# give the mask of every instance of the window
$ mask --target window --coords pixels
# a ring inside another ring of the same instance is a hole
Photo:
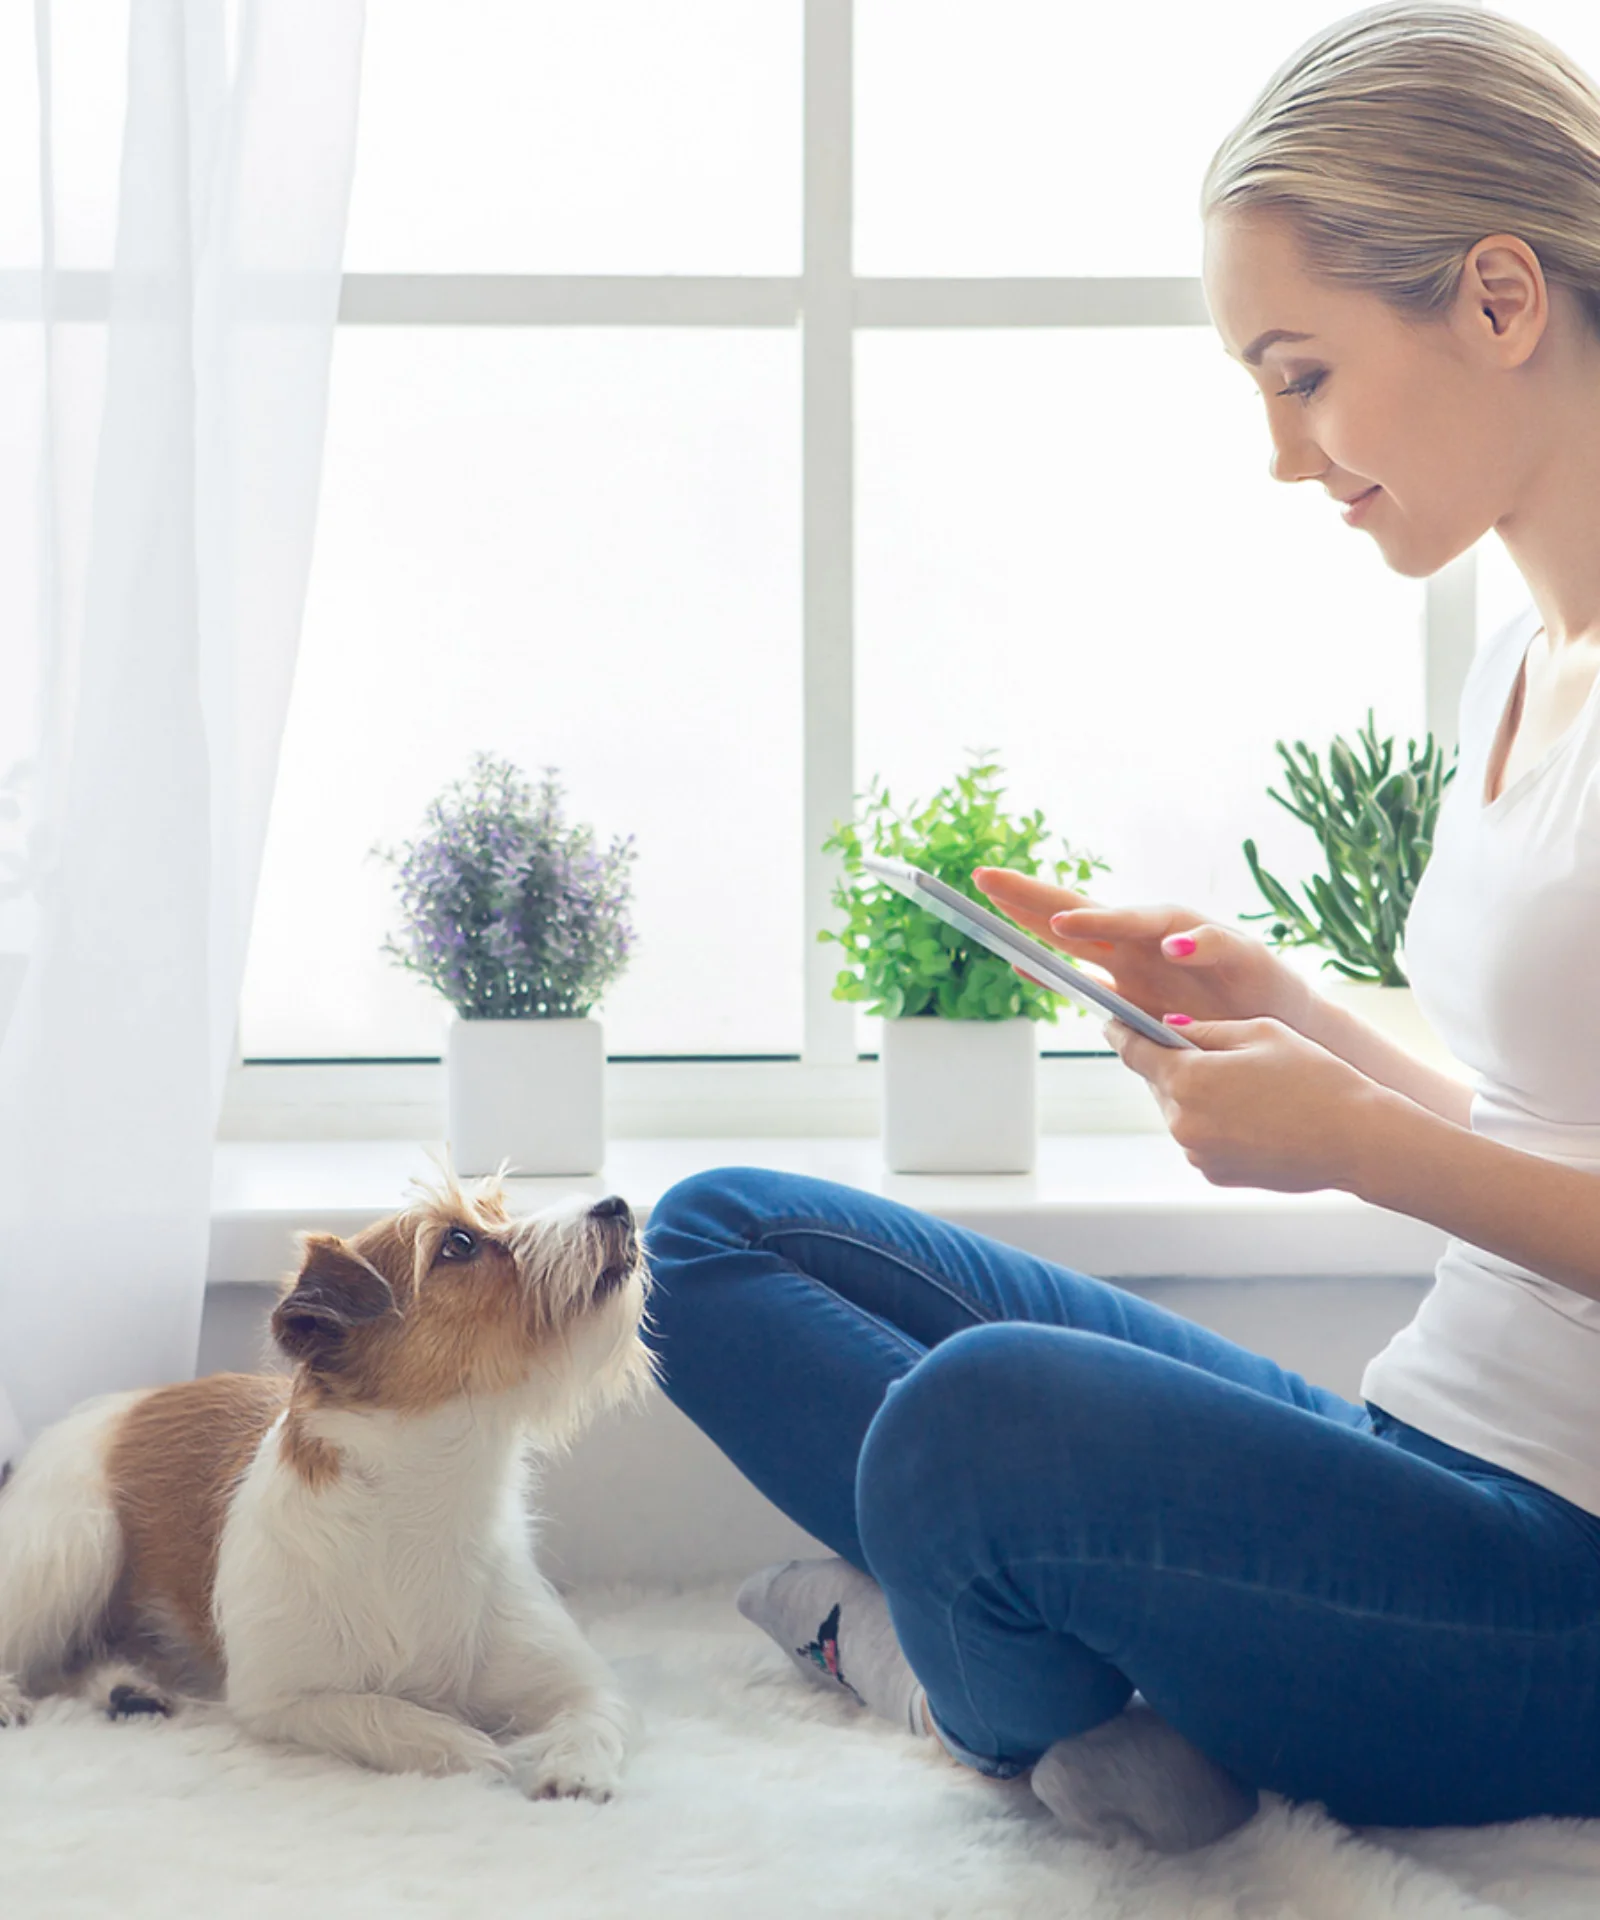
[[[245,1055],[418,1056],[440,1051],[444,1003],[378,951],[395,918],[392,873],[368,851],[411,836],[429,800],[484,747],[524,766],[559,765],[570,818],[592,821],[601,842],[632,832],[638,958],[604,1003],[607,1050],[623,1053],[799,1053],[802,1027],[800,675],[796,344],[786,328],[350,327],[338,337],[313,587],[275,801],[244,999]],[[770,964],[759,970],[714,965],[704,915],[722,876],[736,874],[740,933]]]
[[[1273,486],[1254,383],[1221,354],[1199,291],[1198,185],[1206,158],[1275,66],[1341,8],[1327,0],[1239,0],[1148,16],[1024,0],[593,1],[389,0],[371,10],[345,294],[333,365],[325,487],[303,641],[242,1009],[241,1050],[251,1060],[433,1056],[444,1010],[378,952],[394,912],[388,875],[366,850],[410,837],[427,801],[479,745],[561,772],[572,816],[636,838],[637,956],[601,1010],[613,1057],[767,1056],[836,1071],[875,1049],[874,1025],[829,994],[840,950],[816,944],[834,871],[818,844],[875,772],[906,800],[944,784],[970,747],[1000,755],[1015,804],[1110,863],[1104,897],[1180,899],[1225,918],[1262,909],[1240,843],[1286,877],[1311,871],[1316,849],[1265,788],[1282,783],[1276,739],[1352,737],[1374,707],[1380,732],[1453,739],[1456,696],[1480,626],[1474,555],[1425,584],[1397,577],[1317,490]],[[1600,53],[1575,4],[1510,6],[1582,58]],[[1104,1054],[1097,1027],[1068,1011],[1039,1034],[1045,1052]],[[724,919],[764,966],[731,965],[705,919]],[[1481,582],[1485,618],[1517,589],[1499,572]]]
[[[352,273],[629,275],[684,274],[793,275],[801,268],[801,0],[674,0],[670,8],[644,0],[384,0],[367,12],[359,141],[345,262]]]
[[[1371,704],[1384,732],[1424,732],[1423,587],[1389,572],[1371,541],[1343,525],[1322,489],[1264,484],[1264,430],[1253,384],[1206,328],[1099,327],[871,332],[858,346],[858,765],[881,771],[897,801],[931,792],[968,747],[999,746],[1021,810],[1041,807],[1055,833],[1110,863],[1087,890],[1100,900],[1176,900],[1225,921],[1266,908],[1241,849],[1254,836],[1269,872],[1308,872],[1319,855],[1310,832],[1264,794],[1284,773],[1274,739],[1355,737]],[[1046,1049],[1100,1046],[1098,1023],[1068,1008],[1040,1033]],[[861,1017],[863,1049],[877,1023]]]
[[[866,275],[1073,276],[1194,275],[1198,270],[1198,195],[1205,164],[1277,64],[1320,27],[1349,10],[1334,0],[1220,0],[1208,6],[1170,4],[1140,9],[1027,0],[856,0],[856,269]]]

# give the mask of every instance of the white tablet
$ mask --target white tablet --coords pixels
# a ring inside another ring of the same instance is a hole
[[[1022,968],[1038,980],[1104,1020],[1114,1017],[1141,1034],[1167,1046],[1197,1048],[1199,1044],[1174,1028],[1165,1025],[1078,968],[1062,955],[929,873],[904,863],[863,855],[861,863],[864,869],[998,956]]]

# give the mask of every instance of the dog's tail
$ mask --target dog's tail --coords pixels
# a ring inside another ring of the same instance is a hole
[[[0,1491],[0,1675],[12,1674],[28,1694],[50,1689],[73,1657],[92,1648],[121,1567],[122,1543],[106,1470],[107,1447],[117,1422],[141,1393],[109,1394],[86,1403],[37,1437]]]

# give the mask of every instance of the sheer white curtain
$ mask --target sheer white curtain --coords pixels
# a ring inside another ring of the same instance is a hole
[[[0,1403],[0,1454],[90,1393],[187,1377],[193,1369],[207,1255],[212,1148],[309,565],[359,94],[363,0],[39,0],[7,10],[0,85],[0,302]]]

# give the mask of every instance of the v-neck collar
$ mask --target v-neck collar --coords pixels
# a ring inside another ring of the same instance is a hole
[[[1563,755],[1579,735],[1600,690],[1600,672],[1595,678],[1583,703],[1568,725],[1533,765],[1526,768],[1492,800],[1485,798],[1513,702],[1525,700],[1525,679],[1526,663],[1535,640],[1545,630],[1533,609],[1528,616],[1535,624],[1518,654],[1516,671],[1499,706],[1499,717],[1490,742],[1489,752],[1478,791],[1479,809],[1482,815],[1492,814],[1514,796],[1522,792]],[[1504,743],[1501,771],[1514,743],[1515,734]],[[1524,717],[1519,712],[1518,727]]]

